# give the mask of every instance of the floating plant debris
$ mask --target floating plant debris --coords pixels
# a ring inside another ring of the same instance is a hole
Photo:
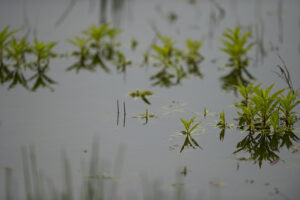
[[[146,96],[150,96],[154,94],[152,93],[154,92],[150,91],[145,90],[147,91],[142,91],[138,89],[135,91],[133,91],[128,94],[133,98],[141,98],[145,103],[149,105],[151,104],[150,102],[146,97]]]

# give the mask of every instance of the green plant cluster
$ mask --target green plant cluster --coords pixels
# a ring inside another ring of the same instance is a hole
[[[199,65],[205,58],[200,54],[199,50],[202,45],[202,41],[194,41],[187,38],[186,43],[187,50],[182,50],[175,47],[175,42],[169,37],[158,35],[158,37],[162,44],[161,46],[155,44],[151,46],[154,52],[151,56],[154,60],[154,66],[161,68],[158,72],[150,77],[150,80],[154,81],[153,86],[158,85],[164,87],[169,87],[180,84],[182,79],[188,77],[188,75],[192,74],[202,78],[203,76],[199,69]],[[145,58],[148,60],[148,57]]]
[[[186,136],[186,138],[183,145],[182,146],[180,150],[180,154],[183,151],[185,147],[193,147],[191,148],[196,149],[196,147],[202,149],[202,148],[192,136],[193,131],[196,129],[201,122],[196,123],[195,125],[194,123],[193,125],[194,121],[196,117],[193,117],[192,119],[186,120],[182,118],[180,119],[186,130],[179,132]]]
[[[232,128],[231,125],[230,125],[226,122],[224,110],[223,110],[222,114],[221,112],[219,116],[220,120],[217,124],[216,126],[221,129],[220,136],[220,140],[224,140],[225,134],[226,127],[227,128]]]
[[[255,43],[254,42],[248,43],[248,40],[251,35],[251,31],[249,31],[243,34],[241,32],[241,28],[236,26],[235,30],[233,30],[229,28],[226,28],[227,32],[226,32],[221,35],[225,38],[221,40],[224,46],[224,47],[220,49],[227,54],[229,55],[229,61],[227,65],[229,67],[234,67],[238,69],[247,67],[248,65],[248,60],[247,53],[252,47]]]
[[[36,91],[40,87],[46,87],[52,89],[51,85],[57,83],[46,74],[49,71],[50,59],[56,57],[56,52],[55,54],[52,50],[56,44],[56,42],[51,42],[47,43],[41,42],[36,38],[34,40],[32,45],[25,37],[19,39],[13,35],[18,31],[14,30],[10,30],[8,25],[0,33],[0,81],[1,85],[8,84],[8,88],[11,89],[17,85],[21,85],[25,88],[32,91]]]
[[[125,72],[128,65],[131,65],[131,61],[127,60],[122,52],[119,48],[121,44],[115,40],[116,36],[121,33],[121,30],[111,27],[110,24],[104,24],[100,26],[92,25],[82,32],[84,36],[75,36],[74,39],[68,39],[67,41],[78,49],[74,51],[71,54],[79,60],[66,69],[68,70],[66,71],[75,70],[78,72],[83,69],[91,71],[95,71],[97,67],[102,68],[106,73],[111,72],[106,62],[109,62],[113,64],[117,67],[117,71],[121,72]]]
[[[154,94],[153,93],[152,91],[147,91],[149,90],[142,91],[138,89],[135,91],[133,91],[128,94],[133,98],[141,98],[145,103],[149,105],[151,104],[149,100],[148,100],[146,96],[150,96]]]
[[[221,77],[220,80],[223,82],[222,87],[223,89],[228,91],[233,89],[235,93],[237,92],[234,86],[237,85],[247,85],[255,78],[248,72],[247,68],[249,64],[249,59],[247,55],[248,51],[252,49],[254,42],[248,42],[249,38],[251,35],[251,30],[243,34],[241,32],[241,27],[237,27],[233,30],[227,27],[227,31],[221,35],[225,38],[221,40],[224,46],[220,49],[224,52],[229,56],[228,63],[225,65],[233,69],[226,75]]]
[[[238,109],[237,114],[239,115],[238,122],[238,126],[239,128],[248,132],[247,136],[237,144],[237,149],[236,153],[243,150],[249,153],[251,158],[255,161],[261,166],[263,160],[267,160],[271,162],[279,158],[279,156],[274,152],[279,152],[279,149],[284,146],[289,149],[292,145],[294,141],[299,141],[299,138],[293,133],[294,129],[293,127],[298,118],[294,109],[300,102],[300,101],[296,101],[297,94],[293,94],[291,89],[286,95],[283,94],[284,89],[271,93],[274,84],[268,87],[264,91],[261,87],[261,84],[254,86],[254,82],[245,87],[242,85],[237,86],[238,90],[242,97],[241,103],[234,103],[235,107]]]

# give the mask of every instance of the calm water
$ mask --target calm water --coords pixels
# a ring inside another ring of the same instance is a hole
[[[121,199],[129,199],[133,192],[141,199],[141,183],[147,176],[151,184],[155,180],[162,181],[162,190],[167,193],[172,193],[174,189],[170,185],[176,183],[176,172],[186,166],[188,171],[183,180],[187,189],[187,199],[298,199],[300,195],[299,187],[300,181],[300,155],[282,148],[279,154],[283,160],[274,165],[264,162],[261,168],[251,162],[239,162],[239,169],[232,153],[243,135],[238,130],[228,130],[223,143],[219,139],[219,129],[209,124],[219,119],[212,117],[201,124],[205,131],[195,137],[204,150],[189,150],[179,153],[180,147],[171,151],[170,146],[183,143],[184,137],[179,137],[170,142],[170,137],[183,129],[180,118],[189,118],[195,116],[205,108],[217,114],[224,109],[228,121],[232,122],[236,112],[231,105],[239,100],[233,93],[222,90],[219,78],[229,72],[223,68],[228,56],[218,50],[221,46],[220,37],[225,28],[240,25],[247,28],[264,27],[263,42],[267,55],[255,65],[256,47],[248,55],[253,58],[248,68],[258,82],[266,86],[276,82],[276,89],[285,88],[287,84],[272,71],[277,70],[276,65],[281,64],[278,54],[284,59],[292,77],[296,89],[300,84],[299,52],[300,38],[300,0],[288,0],[283,2],[282,13],[278,12],[278,1],[233,0],[217,1],[225,11],[225,17],[218,19],[220,13],[213,1],[198,1],[192,5],[183,0],[132,0],[123,7],[120,25],[123,31],[119,38],[126,56],[133,61],[133,65],[129,67],[126,76],[119,74],[112,70],[112,74],[107,74],[99,69],[93,73],[85,71],[78,73],[64,71],[76,60],[72,58],[52,59],[49,75],[59,83],[53,92],[47,89],[40,89],[34,93],[28,91],[19,86],[9,91],[1,85],[0,92],[0,167],[8,167],[12,168],[20,199],[24,196],[21,147],[33,144],[36,150],[39,167],[44,175],[50,178],[60,187],[62,179],[61,149],[65,149],[70,160],[75,188],[79,188],[82,177],[82,161],[89,159],[93,139],[99,135],[101,160],[108,174],[112,174],[115,161],[120,144],[125,146],[124,159],[118,193]],[[92,24],[98,24],[99,20],[97,6],[90,8],[89,1],[78,1],[60,25],[55,24],[68,5],[68,1],[2,0],[0,5],[0,30],[9,24],[12,29],[23,28],[22,34],[30,30],[29,39],[32,40],[35,33],[41,41],[58,41],[55,51],[59,53],[71,52],[74,48],[64,40],[78,34]],[[148,77],[158,71],[150,66],[141,68],[142,56],[156,33],[151,29],[151,23],[155,25],[162,34],[170,36],[175,40],[178,47],[182,47],[186,38],[201,39],[204,43],[200,50],[206,60],[200,64],[204,79],[194,77],[183,81],[181,85],[170,88],[152,87]],[[137,89],[154,91],[150,107],[139,100],[133,100],[127,93]],[[150,119],[147,125],[137,119],[132,117],[144,112],[146,108],[160,118]],[[116,126],[117,114],[117,99],[122,110],[123,100],[126,105],[126,127],[122,126],[123,115],[121,111],[120,125]],[[140,42],[135,52],[130,50],[130,41],[133,36]],[[167,16],[171,11],[179,15],[176,21],[170,23]],[[0,181],[0,199],[4,199],[4,181]],[[225,183],[225,187],[216,187],[209,183],[212,181]],[[283,24],[282,32],[283,40],[280,43],[280,16]],[[4,180],[4,170],[0,170],[0,180]],[[216,11],[216,21],[209,17]],[[108,21],[112,20],[113,15],[108,11]],[[278,51],[272,50],[271,46],[279,47]],[[254,33],[252,40],[257,39]],[[276,188],[280,191],[276,195]],[[295,110],[299,113],[300,107]]]

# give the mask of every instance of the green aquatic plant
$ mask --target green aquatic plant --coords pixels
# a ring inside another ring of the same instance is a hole
[[[67,72],[68,71],[75,69],[77,73],[82,69],[92,70],[92,68],[90,68],[90,66],[87,62],[90,56],[90,53],[88,45],[90,38],[85,38],[77,36],[75,36],[74,39],[67,39],[67,42],[71,44],[75,47],[79,49],[72,52],[72,56],[76,57],[78,58],[78,62],[75,62],[74,64],[67,68]]]
[[[190,74],[194,74],[200,77],[201,78],[203,78],[203,74],[200,72],[198,64],[199,65],[204,59],[204,57],[200,54],[199,50],[202,45],[202,41],[187,39],[186,42],[187,52],[185,56],[184,54],[184,59],[186,60],[187,68],[188,66],[188,71]]]
[[[223,37],[222,42],[224,46],[221,50],[230,56],[226,65],[228,67],[233,68],[231,72],[226,75],[221,77],[220,79],[222,83],[222,88],[227,91],[233,90],[235,94],[237,94],[236,85],[242,85],[247,86],[251,81],[251,80],[255,79],[246,68],[247,68],[249,59],[247,55],[248,52],[252,47],[255,43],[253,42],[248,42],[248,40],[251,35],[251,30],[243,34],[241,32],[241,27],[237,27],[233,30],[227,27],[227,32],[223,33]]]
[[[228,127],[227,126],[227,122],[226,124],[224,109],[222,113],[220,113],[219,118],[220,116],[220,120],[217,124],[217,127],[224,128]]]
[[[0,32],[0,83],[3,84],[6,78],[7,74],[9,74],[9,71],[7,66],[4,62],[5,56],[6,58],[5,50],[8,46],[10,41],[11,35],[12,37],[14,33],[18,31],[14,30],[9,30],[9,28],[11,27],[7,26],[1,31]]]
[[[109,24],[104,24],[99,26],[95,25],[92,25],[82,32],[84,36],[77,36],[73,39],[66,40],[78,49],[74,50],[71,55],[79,60],[66,69],[69,71],[75,69],[78,73],[81,69],[85,69],[91,71],[95,71],[99,67],[107,73],[109,73],[110,69],[107,64],[109,62],[116,66],[117,70],[121,72],[125,72],[127,66],[131,65],[131,61],[127,60],[124,55],[120,49],[121,43],[115,40],[116,36],[120,34],[122,30],[114,28]]]
[[[155,81],[152,85],[152,86],[156,86],[156,85],[168,87],[178,84],[180,81],[179,77],[175,76],[178,74],[176,70],[179,66],[179,57],[178,59],[179,54],[179,50],[175,48],[174,44],[176,43],[169,37],[159,35],[156,37],[158,37],[162,44],[162,46],[161,46],[154,44],[152,46],[152,50],[153,48],[154,52],[151,56],[155,61],[154,66],[157,67],[162,68],[158,72],[150,77],[150,80],[154,80]]]
[[[254,91],[254,94],[250,97],[251,103],[252,101],[258,111],[257,114],[260,122],[259,127],[261,129],[266,129],[269,127],[269,123],[270,117],[272,113],[276,107],[279,102],[277,101],[278,99],[278,95],[282,93],[285,90],[283,89],[276,92],[271,95],[270,92],[274,85],[273,83],[272,85],[265,89],[265,90],[258,88],[257,87]]]
[[[184,149],[185,147],[189,147],[189,146],[195,149],[197,147],[201,149],[203,149],[202,148],[192,136],[192,132],[196,129],[201,122],[194,124],[193,123],[196,117],[194,117],[189,120],[186,120],[182,118],[180,119],[185,128],[185,130],[180,132],[182,134],[186,136],[186,138],[183,145],[182,146],[180,150],[180,154]]]
[[[203,115],[204,120],[206,118],[208,113],[208,109],[206,108],[204,108]]]
[[[32,88],[32,91],[36,91],[39,87],[46,87],[52,90],[54,89],[50,86],[56,83],[53,79],[46,75],[46,74],[49,70],[50,58],[52,58],[56,57],[56,53],[52,52],[54,51],[52,50],[57,43],[55,42],[51,42],[47,43],[41,42],[36,38],[34,41],[34,45],[31,47],[31,51],[34,56],[35,56],[35,61],[31,62],[30,68],[34,71],[34,75],[28,80],[30,81],[34,81],[34,84]]]
[[[144,125],[146,125],[148,123],[149,119],[154,118],[159,118],[157,116],[151,113],[150,114],[147,108],[145,112],[146,113],[143,113],[137,116],[134,116],[134,118],[145,119],[145,121]]]
[[[56,44],[56,42],[52,42],[46,43],[38,41],[35,37],[33,44],[26,39],[25,37],[21,38],[14,37],[13,34],[17,31],[9,31],[9,25],[0,32],[0,83],[3,84],[8,83],[8,90],[18,85],[21,85],[25,88],[34,91],[39,87],[47,87],[53,90],[53,88],[49,85],[57,83],[45,74],[49,71],[49,67],[50,59],[56,57],[57,54],[52,51],[53,48]],[[32,81],[35,81],[32,87],[28,84]]]
[[[234,153],[245,151],[250,154],[250,158],[256,162],[261,166],[263,161],[267,160],[271,163],[280,158],[279,157],[276,152],[279,152],[279,149],[284,146],[288,149],[293,145],[293,141],[296,142],[300,139],[295,135],[293,126],[297,119],[298,119],[295,111],[292,110],[300,103],[296,100],[297,94],[292,94],[292,90],[289,91],[287,95],[283,95],[284,89],[276,91],[272,94],[271,91],[275,84],[273,84],[265,89],[262,89],[260,84],[255,86],[253,82],[246,87],[242,85],[237,86],[242,98],[241,102],[233,104],[238,108],[237,113],[239,117],[238,119],[238,127],[243,130],[247,131],[248,133],[237,145],[237,149]]]
[[[241,32],[241,27],[237,27],[233,30],[227,27],[227,32],[226,32],[222,34],[224,38],[223,40],[222,38],[222,42],[224,46],[221,50],[230,56],[228,65],[226,66],[233,67],[234,67],[238,69],[243,68],[248,66],[248,60],[247,53],[252,47],[255,43],[251,42],[249,44],[248,40],[251,35],[251,31],[249,31],[243,34]]]
[[[283,119],[285,123],[286,127],[288,127],[293,126],[297,119],[297,116],[295,111],[292,110],[300,103],[300,101],[296,101],[296,99],[298,95],[293,93],[293,89],[290,89],[290,90],[286,96],[280,94],[280,97],[278,99],[280,106],[279,108],[282,115],[283,115]]]
[[[138,45],[139,44],[137,40],[134,38],[132,38],[131,41],[131,50],[133,50],[134,51]]]
[[[135,91],[133,91],[129,93],[130,96],[134,98],[139,98],[139,97],[146,103],[150,105],[151,104],[150,102],[146,97],[146,96],[150,96],[154,94],[152,93],[154,92],[150,91],[145,90],[147,91],[142,91],[138,89]]]
[[[126,72],[127,66],[131,65],[133,63],[129,60],[127,60],[125,56],[121,51],[117,50],[116,53],[117,57],[115,62],[116,68],[117,66],[117,71],[124,73]]]
[[[88,29],[83,31],[83,32],[87,37],[91,39],[90,48],[94,50],[94,52],[92,55],[92,61],[91,66],[96,67],[96,66],[100,66],[105,72],[109,72],[110,71],[108,67],[106,65],[104,59],[108,60],[109,61],[113,60],[113,59],[115,55],[115,48],[120,44],[115,42],[115,37],[119,34],[120,34],[121,30],[113,28],[110,27],[110,24],[106,24],[99,26],[93,25],[89,27],[88,28]]]
[[[205,58],[200,54],[199,50],[203,43],[200,41],[188,39],[186,40],[186,44],[187,50],[182,50],[175,47],[175,42],[169,37],[159,35],[157,36],[161,43],[161,45],[152,44],[152,49],[154,52],[151,56],[154,60],[154,66],[161,68],[158,72],[150,77],[150,80],[156,81],[151,85],[155,86],[157,85],[161,86],[168,87],[174,86],[180,84],[182,79],[187,78],[189,74],[193,74],[202,78],[203,76],[199,69],[199,65],[202,61]]]
[[[5,79],[5,82],[11,82],[8,88],[10,89],[17,85],[18,84],[22,85],[24,88],[28,88],[27,83],[27,81],[24,74],[28,66],[25,55],[27,53],[31,50],[30,49],[29,44],[26,39],[27,38],[17,39],[13,36],[5,50],[7,53],[7,58],[10,62],[7,63],[7,75]]]
[[[232,125],[231,125],[226,122],[224,110],[222,110],[224,111],[219,114],[220,121],[218,122],[216,126],[221,129],[220,136],[220,140],[224,140],[225,134],[226,127],[227,128],[232,128]]]

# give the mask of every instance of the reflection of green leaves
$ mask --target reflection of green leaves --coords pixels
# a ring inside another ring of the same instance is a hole
[[[182,118],[180,119],[185,128],[185,130],[180,132],[186,136],[184,143],[181,148],[180,150],[180,154],[184,149],[185,147],[189,147],[189,146],[193,148],[194,150],[197,147],[201,149],[203,149],[202,148],[192,136],[192,133],[197,127],[201,122],[195,123],[197,124],[192,125],[196,117],[194,117],[189,120],[186,120]]]
[[[221,77],[220,76],[220,80],[222,83],[222,89],[224,89],[226,91],[231,91],[233,90],[236,95],[237,91],[236,85],[240,85],[247,86],[250,82],[251,80],[255,79],[252,74],[250,74],[246,68],[242,68],[240,69],[235,69],[231,70],[228,74]],[[245,74],[246,76],[243,75]]]
[[[152,93],[154,92],[150,91],[145,90],[147,91],[142,91],[138,89],[135,91],[133,91],[129,93],[130,96],[134,98],[140,98],[146,103],[150,105],[151,104],[147,98],[146,97],[146,96],[150,96],[154,94]]]

